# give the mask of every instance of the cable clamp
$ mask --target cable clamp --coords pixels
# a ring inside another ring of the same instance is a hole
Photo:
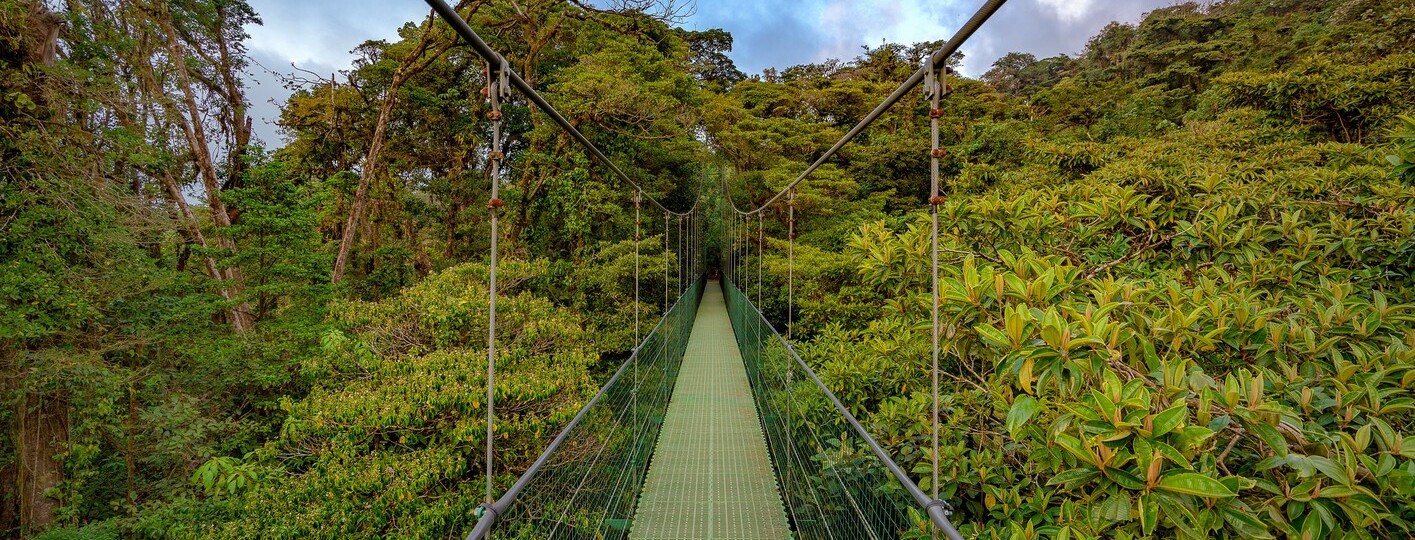
[[[943,205],[946,201],[945,197],[938,195],[930,197],[928,201],[930,205],[935,206]]]
[[[511,98],[511,91],[509,73],[511,68],[508,60],[504,56],[500,58],[500,67],[498,75],[498,88],[503,98]]]
[[[503,152],[498,150],[491,150],[488,155],[489,159],[494,160],[499,160],[504,159],[505,156]]]
[[[487,119],[493,121],[500,121],[503,116],[500,110],[491,110],[486,113]]]
[[[497,209],[503,207],[505,204],[504,200],[500,198],[491,198],[488,203],[488,209]]]
[[[939,499],[935,499],[924,506],[925,513],[927,514],[933,507],[940,507],[945,515],[951,515],[955,509],[948,503]]]
[[[931,157],[936,158],[940,158],[947,157],[948,153],[947,149],[941,147],[932,149],[930,153]]]
[[[929,117],[935,119],[941,118],[944,113],[943,109],[939,108],[932,108],[929,112]]]
[[[491,503],[481,503],[477,508],[474,514],[476,518],[481,519],[488,513],[492,514],[492,519],[494,523],[499,518],[499,514]]]

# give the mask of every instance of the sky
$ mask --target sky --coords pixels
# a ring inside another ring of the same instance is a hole
[[[876,46],[886,41],[902,43],[947,39],[982,4],[982,0],[899,0],[861,1],[839,0],[697,0],[695,12],[682,26],[696,30],[723,28],[735,36],[731,58],[743,72],[754,75],[769,67],[782,68],[834,58],[849,60],[860,54],[864,45]],[[429,10],[421,0],[248,0],[264,22],[247,28],[252,64],[248,76],[256,134],[268,146],[280,146],[282,138],[276,125],[278,106],[290,93],[280,84],[281,74],[315,78],[307,70],[327,79],[333,72],[349,68],[354,57],[350,51],[368,39],[395,39],[397,29],[405,22],[424,19]],[[996,59],[1009,52],[1026,52],[1041,57],[1081,52],[1087,40],[1110,21],[1134,22],[1151,9],[1173,4],[1176,0],[1010,0],[961,48],[965,55],[962,73],[975,77],[984,73]]]

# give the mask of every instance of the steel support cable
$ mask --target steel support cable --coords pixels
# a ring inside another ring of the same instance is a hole
[[[791,189],[791,193],[787,195],[787,339],[791,339],[791,329],[795,324],[795,189]]]
[[[668,307],[669,295],[669,264],[668,257],[669,227],[670,211],[664,209],[663,249],[664,269],[663,294],[663,306],[662,317],[666,318],[669,313]],[[671,340],[672,342],[671,328],[666,327],[665,337],[663,341],[663,353],[665,357],[669,354]],[[664,373],[665,379],[668,375],[666,362],[664,368]]]
[[[762,214],[758,214],[758,282],[757,301],[758,305],[762,304],[763,293],[764,289],[763,271],[764,265],[764,250],[765,246],[764,239],[764,220]]]
[[[788,304],[787,342],[791,341],[794,324],[794,242],[796,238],[795,199],[795,193],[794,188],[788,195]],[[792,387],[794,375],[794,367],[788,362],[785,377],[785,389],[787,406],[785,416],[787,443],[788,448],[794,448],[791,417],[794,410]],[[787,452],[787,470],[792,471],[791,457],[793,452]],[[790,491],[789,474],[786,489]]]
[[[679,218],[679,231],[678,253],[675,254],[678,261],[679,287],[680,291],[684,289],[683,285],[686,283],[686,278],[688,274],[687,262],[690,228],[692,217],[692,212],[691,212]]]
[[[802,358],[791,343],[786,340],[774,327],[757,306],[751,304],[749,299],[743,293],[744,307],[744,315],[757,317],[766,330],[780,342],[793,362],[814,384],[821,393],[844,418],[854,432],[869,446],[872,453],[879,459],[894,478],[901,484],[920,507],[924,509],[930,520],[951,540],[964,540],[948,518],[949,510],[935,500],[931,500],[888,454],[832,391],[823,382],[815,372]]]
[[[636,189],[634,199],[635,216],[634,227],[634,299],[635,345],[637,348],[642,341],[641,331],[640,280],[640,257],[642,236],[641,225],[642,190]],[[635,413],[635,422],[636,436],[641,436],[639,414],[639,396],[641,389],[640,359],[636,353],[633,358],[634,385],[632,392],[632,406]],[[635,446],[636,457],[640,446]]]
[[[642,342],[640,322],[641,315],[640,296],[640,258],[642,235],[641,220],[642,190],[637,188],[634,199],[635,215],[635,260],[634,283],[635,321],[635,344]]]
[[[634,360],[641,354],[646,343],[642,342],[635,346],[630,358],[625,360],[610,378],[564,427],[520,478],[493,503],[484,507],[489,511],[480,516],[474,528],[467,536],[467,540],[478,540],[486,538],[498,520],[498,517],[506,512],[530,483],[548,463],[572,432],[626,372],[630,370]],[[671,323],[668,317],[662,317],[649,334],[659,333],[664,336],[668,335]],[[685,295],[677,300],[670,312],[674,311],[689,296]],[[665,336],[662,340],[666,345],[668,341]]]
[[[592,142],[561,114],[541,95],[515,71],[509,68],[509,64],[503,56],[488,45],[455,10],[443,0],[424,0],[430,7],[488,63],[499,66],[508,66],[505,70],[509,84],[518,90],[537,106],[599,162],[610,169],[614,174],[636,189],[642,191],[644,187],[631,178],[611,160]],[[645,195],[646,199],[656,207],[670,213],[677,214],[687,213],[673,211],[652,196]]]
[[[902,84],[879,104],[839,140],[792,181],[756,208],[749,210],[741,210],[735,204],[729,191],[725,196],[732,209],[740,213],[749,214],[760,213],[806,179],[846,144],[852,140],[909,92],[921,83],[930,72],[941,69],[946,69],[946,62],[976,30],[990,18],[1007,0],[987,0],[984,4],[955,34],[941,49],[930,57],[926,64],[917,70]]]
[[[490,163],[489,171],[490,195],[488,206],[490,237],[490,254],[488,295],[489,299],[487,350],[487,418],[485,448],[485,495],[484,506],[493,503],[495,393],[495,372],[496,348],[498,247],[499,233],[498,227],[499,209],[504,203],[499,197],[500,165],[504,155],[501,149],[502,114],[500,109],[501,99],[508,90],[506,86],[507,66],[503,58],[499,63],[488,65],[487,74],[490,110],[487,114],[492,123],[492,141],[488,156]]]
[[[930,96],[930,124],[931,140],[930,163],[930,196],[929,200],[931,223],[931,345],[932,358],[931,367],[932,409],[932,475],[931,494],[934,501],[938,501],[939,477],[939,433],[940,429],[939,406],[939,361],[940,357],[939,288],[939,206],[943,201],[940,191],[940,158],[946,154],[939,146],[939,127],[942,110],[940,106],[941,96],[947,87],[946,79],[940,80],[940,70],[931,70],[926,83]],[[939,532],[935,529],[932,536],[936,539]]]

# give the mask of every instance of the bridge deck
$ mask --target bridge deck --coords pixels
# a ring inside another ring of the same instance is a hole
[[[720,285],[711,282],[704,292],[679,376],[658,441],[630,533],[630,539],[783,539],[791,537],[741,356],[736,345]]]

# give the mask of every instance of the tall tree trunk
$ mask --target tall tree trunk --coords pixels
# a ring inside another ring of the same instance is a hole
[[[18,466],[14,463],[0,467],[0,486],[4,486],[4,490],[0,494],[0,537],[11,538],[19,527],[18,518]]]
[[[209,245],[200,227],[200,223],[185,199],[176,180],[172,177],[170,172],[164,171],[160,177],[172,202],[178,208],[182,227],[191,241],[203,248],[208,248]],[[223,285],[231,284],[225,278],[215,257],[208,254],[202,257],[209,275]],[[238,292],[234,287],[224,286],[219,288],[220,295],[227,301],[234,301],[237,297]],[[233,321],[240,320],[242,316],[241,306],[233,306],[228,313]]]
[[[21,391],[15,411],[18,421],[17,449],[18,453],[18,486],[20,527],[23,534],[28,535],[45,530],[54,524],[55,513],[61,502],[46,495],[49,490],[59,487],[64,478],[62,463],[55,457],[66,450],[69,435],[68,404],[56,396],[49,396],[33,392]]]
[[[166,36],[166,41],[188,118],[183,119],[181,114],[174,114],[174,120],[182,130],[190,148],[190,152],[205,189],[213,221],[218,228],[228,228],[231,224],[230,216],[221,197],[221,188],[196,99],[190,74],[186,66],[186,51],[180,42],[172,22],[170,11],[165,3],[156,12],[157,21]],[[248,304],[240,303],[232,311],[231,324],[234,331],[241,332],[250,329],[253,324]],[[228,282],[223,288],[235,299],[240,297],[242,274],[238,267],[230,267],[219,272]],[[227,249],[234,249],[234,243],[225,238],[219,238],[219,245]]]
[[[0,503],[0,537],[13,538],[19,527],[19,462],[13,461],[0,468]],[[15,392],[20,378],[17,372],[18,368],[16,363],[13,343],[8,340],[0,340],[0,394],[11,395]],[[19,416],[15,415],[14,422],[7,422],[3,427],[5,434],[18,452],[19,432]]]
[[[360,180],[355,192],[353,204],[343,227],[338,251],[330,280],[337,284],[343,279],[358,230],[368,210],[370,185],[379,169],[386,141],[387,130],[400,87],[414,76],[424,70],[456,43],[456,39],[449,39],[427,57],[423,58],[433,38],[433,20],[431,15],[422,27],[418,43],[401,61],[382,100],[379,115],[360,172]]]
[[[217,65],[225,90],[224,94],[230,107],[230,116],[227,120],[233,137],[233,146],[230,150],[227,167],[228,177],[224,189],[242,186],[246,167],[244,156],[246,148],[251,144],[252,132],[252,120],[247,113],[247,105],[242,86],[236,71],[237,60],[233,57],[230,45],[224,37],[229,23],[229,8],[222,3],[217,3],[216,33],[223,38],[217,40],[219,55]],[[233,209],[231,218],[234,222],[238,218],[234,213],[238,211]]]

